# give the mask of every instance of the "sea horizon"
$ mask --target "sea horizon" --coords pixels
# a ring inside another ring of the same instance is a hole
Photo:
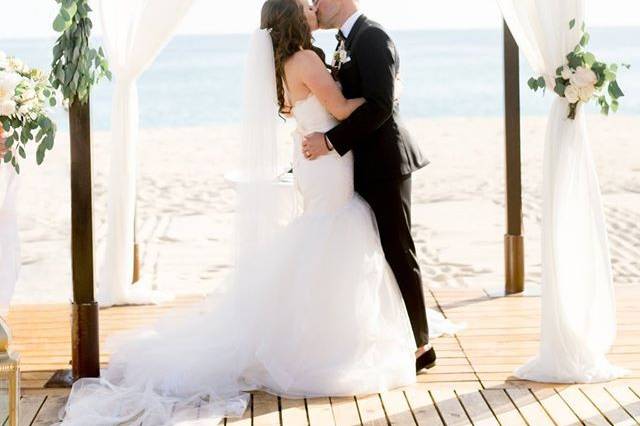
[[[400,74],[404,88],[401,100],[401,113],[405,119],[438,117],[499,116],[503,114],[503,86],[502,31],[498,29],[444,29],[389,31],[400,52]],[[244,65],[250,34],[184,34],[174,37],[138,81],[140,105],[140,124],[142,128],[187,127],[241,123],[241,92],[245,72]],[[591,50],[606,62],[629,63],[633,68],[619,72],[619,81],[626,96],[622,98],[619,115],[640,115],[640,27],[596,27],[591,29]],[[0,50],[22,59],[28,64],[48,71],[54,37],[41,38],[0,39]],[[545,116],[554,95],[531,92],[525,83],[534,74],[521,54],[520,86],[521,115]],[[95,130],[109,130],[113,82],[103,81],[92,91],[92,125]],[[329,56],[335,46],[333,33],[324,31],[317,35],[316,42]],[[54,115],[63,131],[67,125],[64,110],[58,110]],[[100,40],[94,37],[93,46],[99,45]],[[587,111],[598,112],[592,104]]]

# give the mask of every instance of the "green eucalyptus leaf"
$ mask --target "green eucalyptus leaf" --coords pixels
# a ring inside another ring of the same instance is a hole
[[[569,28],[572,29],[575,27],[576,20],[574,19],[576,18],[572,19],[569,23]]]
[[[58,15],[55,19],[53,25],[53,29],[57,32],[62,32],[66,30],[67,26],[67,21],[62,15]]]
[[[624,94],[618,84],[616,80],[609,82],[608,91],[609,95],[614,99],[616,99],[624,96]]]
[[[570,52],[567,56],[567,59],[569,63],[569,67],[573,69],[575,69],[583,64],[583,62],[582,55],[578,54],[574,52]]]
[[[591,67],[596,61],[595,55],[593,53],[589,52],[588,52],[583,55],[584,62]]]
[[[44,143],[40,143],[42,144],[39,144],[37,149],[36,152],[36,161],[38,165],[41,165],[44,160],[45,154],[46,146]]]
[[[69,19],[73,18],[75,15],[77,11],[77,6],[75,2],[72,2],[62,10],[65,10],[68,15],[69,15]]]
[[[617,112],[619,107],[619,101],[614,99],[611,103],[611,109],[613,112]]]
[[[605,79],[608,81],[612,81],[616,80],[616,73],[611,71],[607,69],[604,72]]]

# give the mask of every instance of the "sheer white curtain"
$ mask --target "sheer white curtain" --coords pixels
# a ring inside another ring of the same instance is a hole
[[[16,206],[16,202],[18,183],[19,178],[11,164],[3,164],[0,164],[0,316],[4,316],[8,313],[9,307],[14,291],[18,276],[20,264],[20,256]]]
[[[556,96],[553,91],[555,70],[564,64],[566,55],[578,44],[581,36],[580,30],[585,14],[585,0],[497,0],[505,19],[521,50],[536,73],[544,77],[548,84],[547,95],[556,97],[549,116],[546,134],[543,173],[542,250],[542,316],[540,350],[538,356],[515,372],[519,378],[548,382],[593,382],[611,380],[625,372],[611,365],[605,358],[616,335],[616,313],[607,235],[599,185],[587,137],[584,111],[580,106],[575,120],[567,119],[568,105],[565,99]],[[576,19],[575,27],[570,30],[569,21]]]
[[[131,285],[133,270],[133,251],[136,179],[136,151],[139,129],[137,79],[153,61],[162,48],[168,41],[181,20],[192,4],[193,0],[100,0],[99,10],[102,21],[104,42],[109,63],[115,78],[115,89],[111,117],[112,137],[110,175],[108,183],[108,228],[105,257],[99,282],[98,300],[102,306],[133,303],[146,303],[158,301],[159,293],[151,291],[148,281]]]

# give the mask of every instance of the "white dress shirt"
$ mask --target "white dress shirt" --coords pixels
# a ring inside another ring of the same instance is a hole
[[[342,26],[340,30],[345,38],[348,38],[350,33],[359,17],[363,15],[363,11],[358,10],[348,18]],[[333,146],[328,138],[325,133],[324,139],[325,138],[326,145],[329,150],[333,150]]]
[[[362,15],[363,15],[363,11],[358,10],[348,18],[345,22],[340,29],[345,38],[348,38],[350,33],[358,18]]]

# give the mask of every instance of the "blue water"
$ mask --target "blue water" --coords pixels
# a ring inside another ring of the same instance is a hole
[[[402,100],[402,113],[407,118],[449,116],[500,116],[503,112],[502,33],[496,30],[472,30],[468,31],[411,31],[391,32],[401,54],[401,75],[404,85]],[[240,121],[240,97],[243,78],[245,53],[248,43],[249,35],[200,35],[196,36],[179,36],[173,39],[139,81],[141,127],[188,126],[200,126],[236,123]],[[591,50],[605,61],[632,63],[632,69],[621,73],[619,77],[620,83],[627,96],[623,100],[620,114],[640,114],[640,27],[627,28],[598,28],[591,31]],[[21,58],[31,65],[48,68],[52,40],[0,40],[0,50]],[[526,115],[541,115],[546,113],[553,96],[531,93],[525,84],[532,72],[521,57],[522,113]],[[101,83],[92,94],[92,108],[93,126],[97,129],[108,129],[112,83]],[[333,51],[335,40],[331,33],[320,33],[316,42],[329,53]],[[57,112],[62,129],[66,127],[64,114]]]

